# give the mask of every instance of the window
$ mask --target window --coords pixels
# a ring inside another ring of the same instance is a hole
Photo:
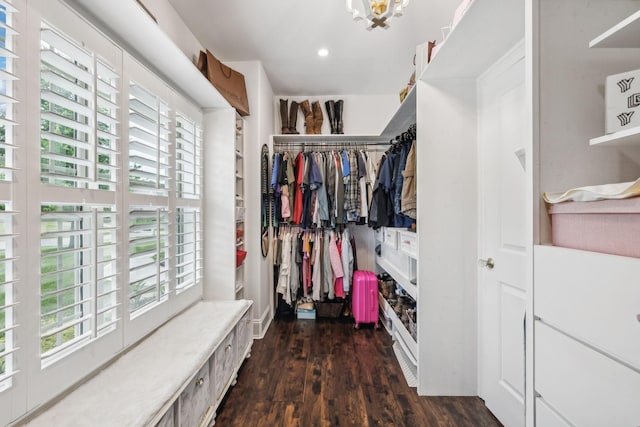
[[[11,387],[16,373],[15,353],[18,349],[14,335],[17,327],[15,313],[15,308],[18,302],[16,298],[18,284],[14,276],[14,240],[12,201],[13,191],[12,185],[14,168],[13,151],[15,144],[14,137],[15,113],[14,82],[18,79],[14,72],[14,61],[17,57],[14,43],[17,33],[13,27],[13,17],[17,10],[12,4],[6,1],[0,1],[0,392]]]
[[[168,192],[169,172],[169,109],[167,103],[137,84],[132,82],[129,87],[129,181],[130,191],[137,193],[143,193],[167,196]]]
[[[75,13],[65,2],[41,0],[32,3],[28,13],[14,13],[25,4],[24,0],[0,0],[0,425],[5,425],[75,384],[202,296],[202,172],[202,112]],[[35,50],[18,55],[14,47]],[[27,56],[40,66],[27,66]]]
[[[176,223],[176,291],[180,292],[200,281],[202,258],[200,220],[201,221],[200,199],[201,189],[201,148],[202,136],[199,124],[186,114],[178,112],[176,116],[176,194],[177,198]]]
[[[47,186],[62,187],[61,192],[55,193],[64,203],[47,200],[41,202],[40,239],[40,352],[42,365],[46,366],[69,353],[115,329],[118,320],[117,275],[116,263],[117,223],[115,204],[115,193],[117,181],[117,109],[119,76],[112,66],[92,52],[46,23],[41,23],[40,79],[41,135],[40,182]],[[87,191],[107,192],[108,205],[86,204]]]
[[[40,343],[43,365],[65,350],[101,336],[113,330],[117,319],[116,218],[114,208],[109,206],[41,205],[41,267],[40,299],[41,313],[40,323],[41,339]]]
[[[129,311],[133,315],[152,305],[166,300],[169,292],[169,231],[168,210],[164,208],[149,209],[151,208],[139,207],[132,209],[129,213]]]
[[[194,121],[180,113],[176,113],[176,120],[176,189],[178,198],[200,199],[200,187],[201,183],[200,179],[201,169],[200,165],[201,155],[201,131]]]
[[[13,258],[12,213],[7,208],[7,202],[0,204],[0,391],[11,386],[11,380],[15,372],[15,365],[13,359],[13,354],[16,350],[13,337],[13,332],[16,326],[14,322],[13,310],[16,303],[14,295]]]
[[[196,283],[200,277],[201,259],[200,236],[200,213],[199,209],[189,208],[177,208],[176,255],[176,288],[178,292]]]
[[[69,40],[43,23],[41,35],[41,183],[68,187],[114,190],[116,175],[116,127],[118,123],[116,117],[116,84],[118,76],[107,64],[95,59],[92,53]]]

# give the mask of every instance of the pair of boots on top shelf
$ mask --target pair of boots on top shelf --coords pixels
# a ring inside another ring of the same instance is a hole
[[[322,124],[324,120],[319,100],[310,104],[308,100],[298,103],[292,100],[290,110],[288,107],[288,100],[280,99],[280,111],[282,127],[282,134],[299,134],[296,128],[297,122],[297,112],[299,105],[305,119],[306,134],[321,134]],[[343,103],[343,99],[336,101],[326,101],[325,105],[330,123],[332,134],[343,134],[343,123],[342,119]]]

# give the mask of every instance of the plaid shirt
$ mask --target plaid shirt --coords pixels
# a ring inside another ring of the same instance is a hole
[[[345,179],[345,210],[347,213],[347,217],[349,221],[353,221],[359,219],[359,212],[360,190],[358,178],[358,163],[354,151],[345,152],[348,157],[350,171],[348,179]]]

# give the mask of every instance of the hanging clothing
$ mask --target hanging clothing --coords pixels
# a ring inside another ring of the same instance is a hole
[[[342,234],[341,245],[341,260],[343,275],[343,286],[344,292],[349,293],[351,286],[351,279],[353,276],[354,269],[353,266],[353,254],[351,244],[351,237],[348,229],[345,229]]]
[[[300,224],[302,219],[303,201],[303,184],[304,162],[304,155],[300,152],[296,157],[294,162],[295,178],[294,196],[292,220],[290,221],[294,224]]]
[[[368,176],[366,169],[366,164],[365,153],[362,151],[357,151],[355,154],[357,159],[358,165],[358,171],[359,193],[360,200],[359,203],[359,223],[364,224],[366,223],[366,219],[368,215],[367,182]]]
[[[281,258],[279,276],[277,284],[277,292],[283,295],[283,298],[287,304],[292,305],[291,290],[291,247],[291,233],[288,231],[284,231],[280,239],[282,242]]]
[[[415,176],[416,170],[416,156],[415,147],[416,145],[415,140],[411,143],[411,147],[408,154],[405,168],[403,172],[403,176],[404,178],[401,195],[401,205],[403,214],[415,220],[417,215],[417,205],[416,182]]]

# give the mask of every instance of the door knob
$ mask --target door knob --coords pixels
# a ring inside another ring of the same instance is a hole
[[[479,265],[482,267],[484,267],[490,270],[494,268],[495,264],[493,258],[489,258],[487,259],[479,259]]]

